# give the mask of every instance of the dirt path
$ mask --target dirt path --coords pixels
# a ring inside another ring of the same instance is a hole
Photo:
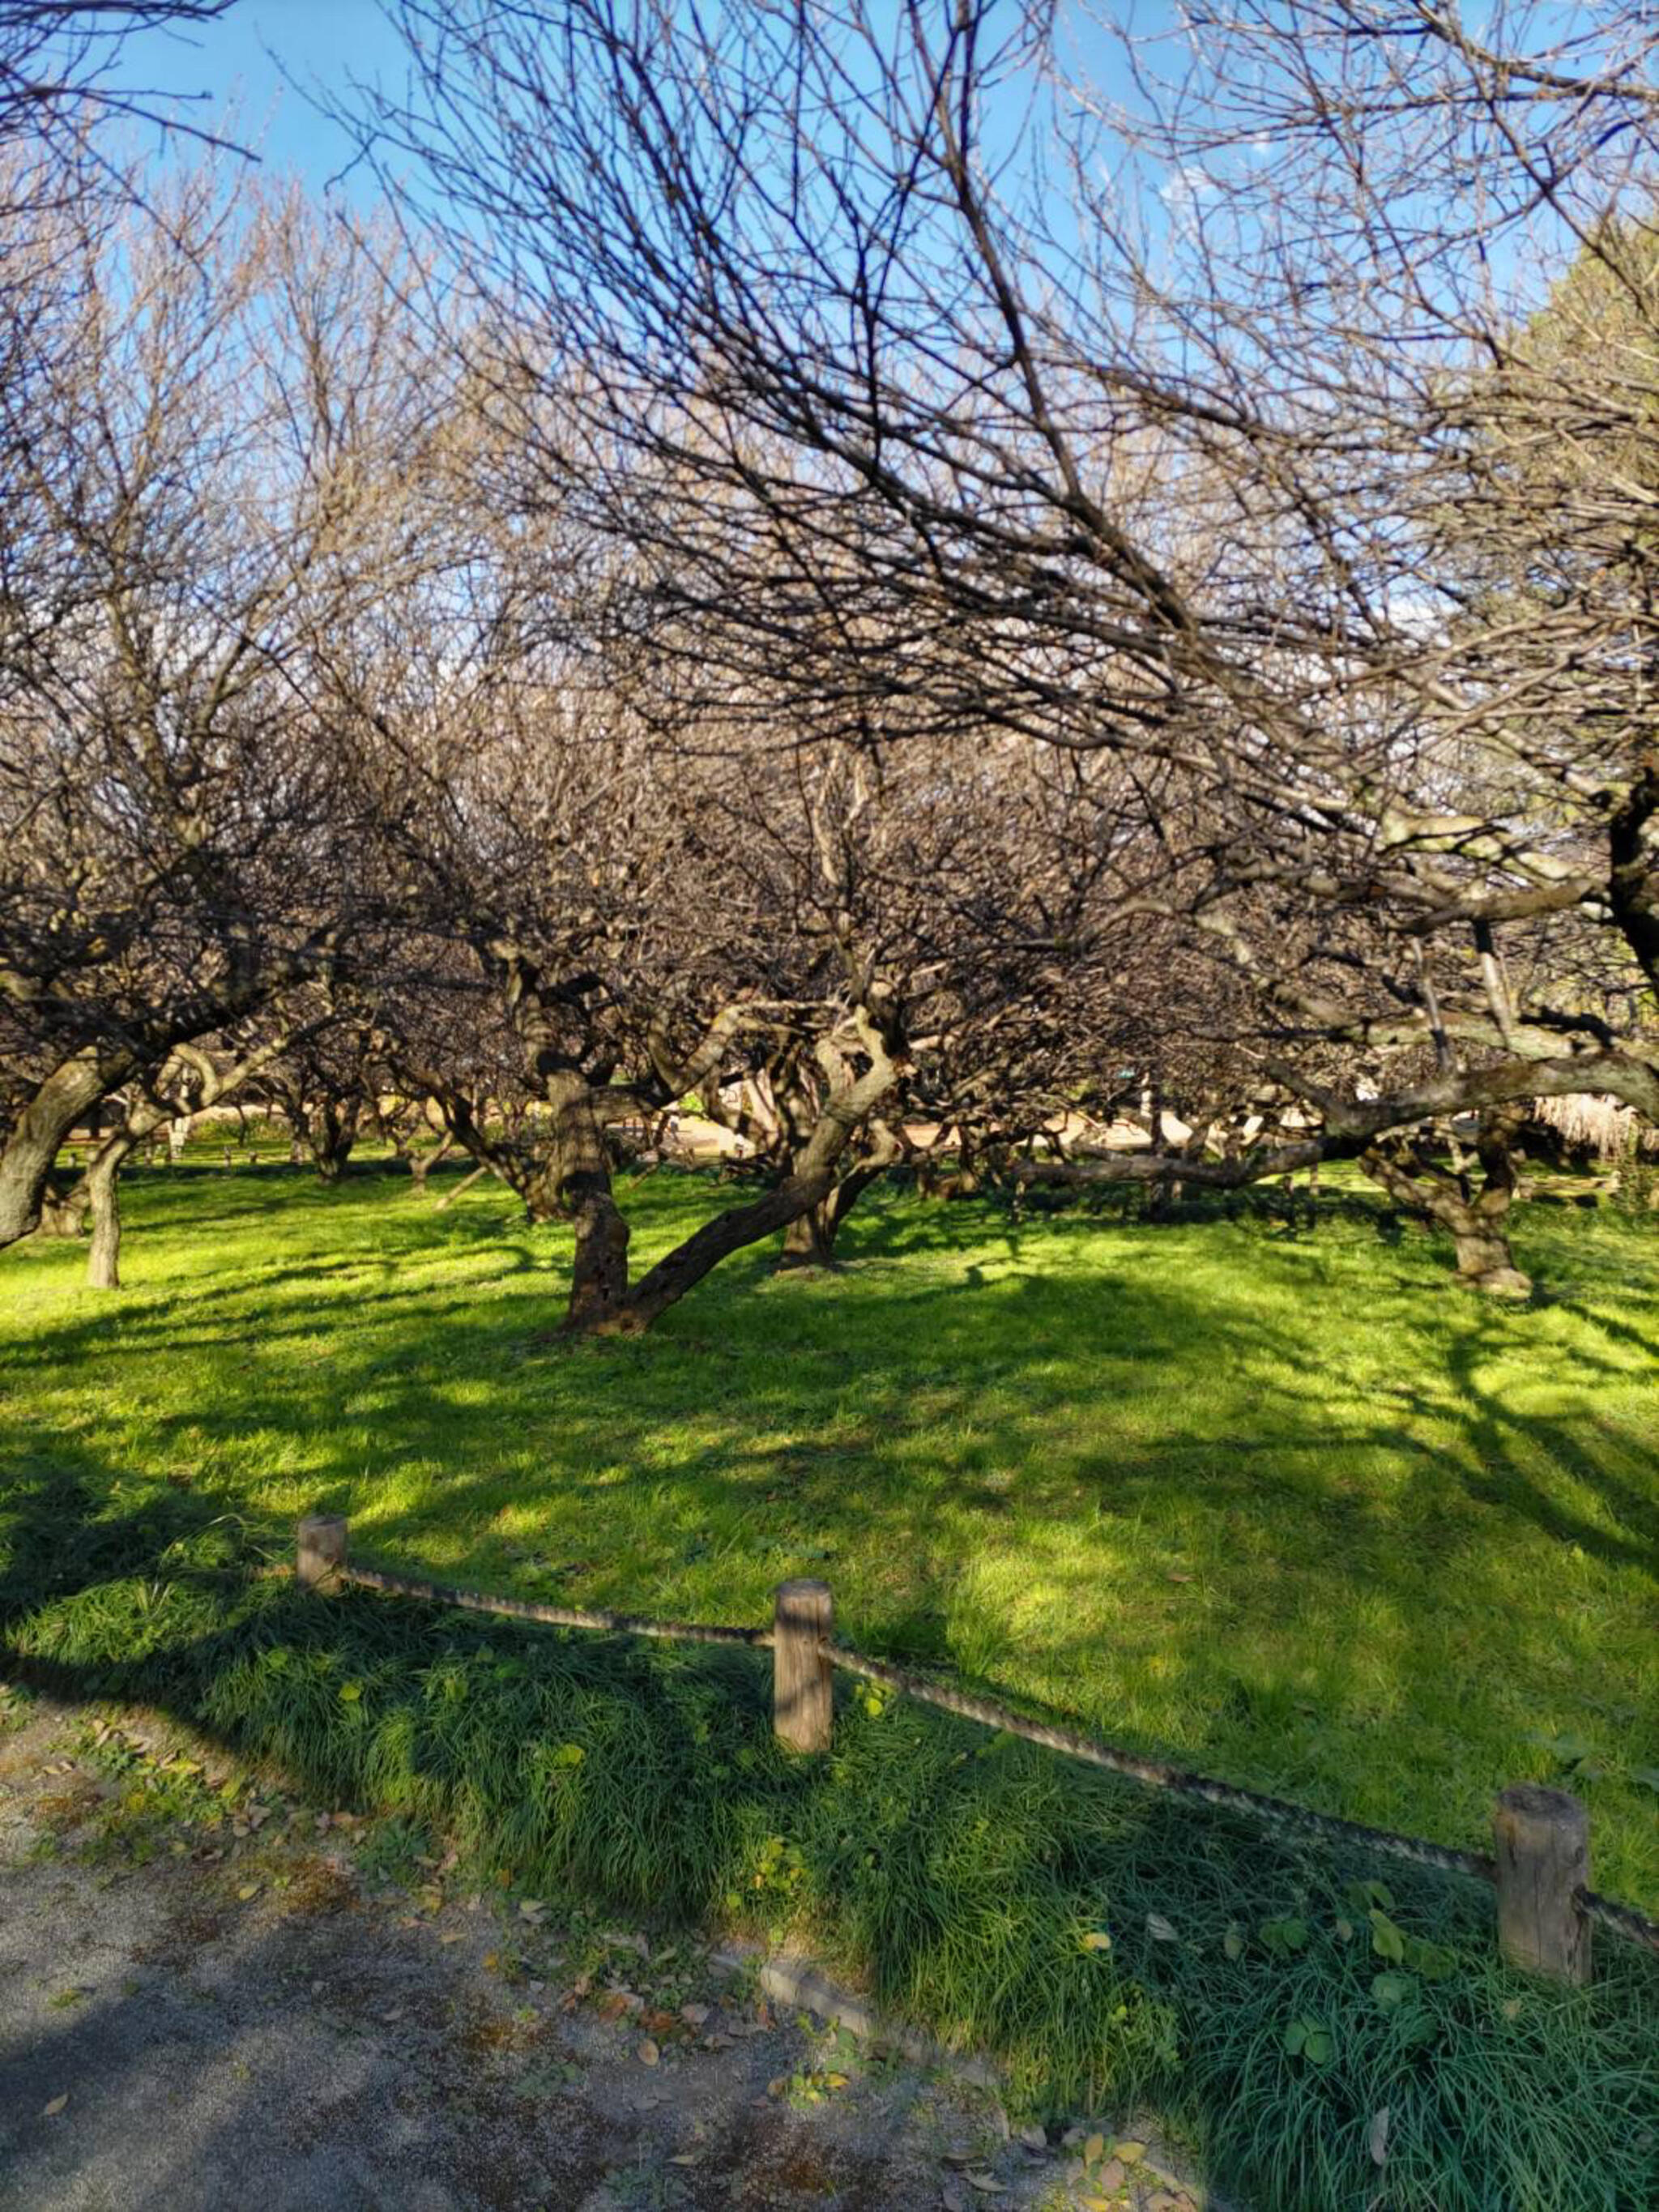
[[[847,2033],[768,2002],[755,1967],[542,1905],[507,1887],[479,1894],[402,1822],[365,1822],[295,1802],[216,1750],[149,1717],[97,1717],[0,1688],[0,2207],[18,2212],[624,2212],[624,2207],[768,2212],[1127,2206],[1141,2212],[1192,2212],[1204,2199],[1158,2169],[1152,2147],[1085,2126],[1059,2143],[1011,2131],[992,2083],[887,2057]]]

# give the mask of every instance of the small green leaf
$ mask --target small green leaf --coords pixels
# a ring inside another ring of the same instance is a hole
[[[1635,1784],[1659,1794],[1659,1769],[1643,1767],[1630,1770],[1630,1779]]]
[[[1395,1963],[1403,1961],[1405,1952],[1405,1938],[1402,1932],[1382,1910],[1373,1906],[1368,1916],[1372,1929],[1372,1949],[1376,1955]]]
[[[1304,2014],[1288,2023],[1284,2032],[1283,2045],[1288,2055],[1304,2057],[1311,2063],[1322,2066],[1329,2063],[1334,2053],[1334,2038],[1323,2022],[1316,2017]]]
[[[1449,1948],[1421,1938],[1408,1938],[1405,1947],[1404,1964],[1427,1980],[1433,1982],[1447,1979],[1455,1969],[1455,1956]]]
[[[1347,1884],[1345,1893],[1347,1903],[1357,1917],[1364,1917],[1374,1906],[1386,1912],[1393,1911],[1395,1901],[1391,1892],[1383,1882],[1375,1880],[1357,1880]]]
[[[1261,1923],[1258,1932],[1264,1945],[1277,1956],[1288,1957],[1302,1950],[1306,1944],[1308,1935],[1307,1923],[1300,1918],[1288,1917],[1266,1921]]]
[[[356,1681],[348,1681],[341,1685],[338,1692],[340,1702],[349,1704],[359,1701],[362,1695],[362,1686]]]
[[[1386,2011],[1395,2010],[1412,1995],[1414,1985],[1409,1978],[1401,1974],[1382,1972],[1374,1977],[1371,1985],[1373,1997],[1381,2008]]]
[[[1242,1957],[1245,1948],[1243,1931],[1237,1922],[1229,1924],[1223,1940],[1224,1954],[1231,1960],[1236,1960]]]

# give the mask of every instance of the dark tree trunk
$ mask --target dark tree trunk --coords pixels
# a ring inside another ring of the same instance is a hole
[[[357,1099],[342,1101],[329,1099],[313,1110],[306,1118],[306,1142],[319,1178],[331,1185],[340,1180],[356,1139],[361,1107]]]
[[[59,1150],[71,1130],[93,1105],[131,1071],[131,1054],[102,1060],[90,1049],[62,1064],[40,1086],[11,1127],[0,1150],[0,1249],[32,1233],[40,1225],[42,1206],[50,1191],[52,1171]]]
[[[786,1228],[779,1264],[780,1269],[828,1268],[834,1264],[836,1238],[841,1223],[833,1195],[805,1209]]]
[[[883,1174],[898,1152],[896,1143],[883,1146],[883,1158],[858,1165],[842,1177],[827,1197],[805,1208],[787,1227],[779,1262],[780,1270],[833,1267],[839,1231],[860,1199]]]
[[[574,1291],[567,1328],[590,1333],[630,1335],[641,1334],[730,1255],[790,1224],[799,1214],[823,1198],[830,1186],[830,1171],[822,1170],[810,1177],[789,1177],[761,1198],[726,1210],[685,1240],[642,1277],[631,1291],[590,1320],[578,1320]]]
[[[552,1114],[546,1164],[533,1193],[573,1224],[575,1246],[571,1286],[564,1327],[573,1334],[604,1329],[623,1306],[629,1290],[628,1253],[630,1231],[614,1199],[604,1132],[587,1079],[574,1069],[552,1072],[544,1078],[544,1094]]]
[[[830,1097],[793,1172],[765,1195],[720,1214],[665,1256],[595,1327],[599,1334],[641,1334],[730,1255],[789,1225],[811,1209],[833,1199],[841,1159],[895,1079],[896,1069],[886,1051],[866,1032],[872,1063],[869,1070]],[[890,1139],[884,1138],[881,1160],[855,1171],[847,1180],[854,1186],[848,1206],[888,1163]]]
[[[1492,1296],[1518,1297],[1530,1294],[1532,1280],[1516,1267],[1506,1231],[1507,1218],[1517,1187],[1512,1150],[1525,1114],[1519,1102],[1483,1110],[1475,1153],[1483,1175],[1482,1188],[1474,1193],[1468,1176],[1454,1176],[1404,1146],[1387,1153],[1374,1145],[1361,1154],[1361,1166],[1390,1196],[1414,1214],[1444,1229],[1453,1237],[1458,1281]]]

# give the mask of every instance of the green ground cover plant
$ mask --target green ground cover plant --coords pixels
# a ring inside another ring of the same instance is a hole
[[[7,1256],[0,1312],[1,1611],[9,1652],[88,1692],[167,1702],[334,1791],[447,1826],[537,1884],[561,1880],[642,1906],[805,1931],[918,2019],[1004,2054],[1023,2095],[1058,2107],[1151,2097],[1261,2205],[1565,2208],[1645,2204],[1654,2156],[1654,1965],[1604,1936],[1590,1991],[1541,1990],[1497,1965],[1485,1891],[1289,1846],[908,1707],[846,1692],[831,1759],[792,1766],[770,1745],[763,1662],[526,1632],[365,1595],[304,1601],[276,1574],[298,1511],[343,1510],[364,1554],[483,1587],[685,1617],[756,1621],[785,1575],[826,1576],[848,1639],[1213,1772],[1359,1819],[1480,1847],[1503,1781],[1565,1780],[1589,1802],[1598,1887],[1656,1906],[1655,1408],[1659,1254],[1644,1224],[1534,1206],[1516,1231],[1540,1295],[1513,1310],[1449,1288],[1441,1255],[1352,1192],[1291,1226],[1260,1199],[1166,1225],[1080,1210],[1017,1222],[989,1205],[931,1206],[897,1188],[860,1212],[838,1275],[769,1279],[764,1253],[742,1255],[641,1343],[563,1345],[542,1256],[558,1232],[525,1230],[493,1186],[435,1215],[372,1162],[331,1191],[290,1170],[214,1165],[133,1176],[128,1289],[86,1293],[76,1247],[41,1242]],[[630,1196],[641,1243],[670,1243],[717,1200],[702,1176],[658,1175]]]

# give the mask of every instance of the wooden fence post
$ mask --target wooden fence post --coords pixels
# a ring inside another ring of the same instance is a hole
[[[803,1578],[781,1583],[775,1591],[773,1656],[775,1734],[779,1741],[794,1751],[816,1753],[829,1750],[832,1732],[834,1669],[819,1647],[833,1632],[833,1602],[830,1587],[822,1581]]]
[[[300,1519],[296,1533],[296,1579],[302,1588],[324,1589],[332,1586],[347,1558],[348,1522],[343,1516],[312,1515]]]
[[[1494,1819],[1499,1947],[1505,1960],[1516,1966],[1580,1985],[1589,1979],[1591,1924],[1575,1902],[1575,1892],[1589,1881],[1589,1820],[1584,1804],[1570,1794],[1532,1784],[1507,1786],[1498,1796]]]

